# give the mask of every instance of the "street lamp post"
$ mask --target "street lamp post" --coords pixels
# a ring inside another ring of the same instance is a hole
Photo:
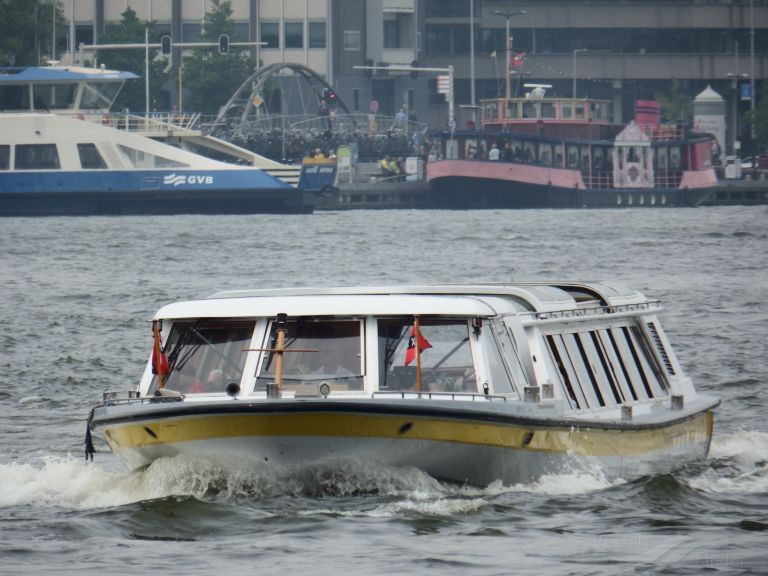
[[[750,100],[751,122],[751,138],[754,140],[756,136],[755,125],[755,79],[754,46],[755,31],[754,30],[754,0],[750,0]]]
[[[510,21],[511,16],[527,14],[527,11],[523,10],[518,11],[504,10],[494,10],[493,14],[497,15],[504,16],[506,20],[506,33],[505,42],[506,46],[505,53],[505,68],[506,90],[506,97],[507,101],[511,97],[510,92],[511,88],[510,83],[510,68],[509,63],[511,52]]]
[[[578,53],[583,53],[589,50],[585,48],[573,49],[572,77],[572,98],[576,100],[577,90],[577,86],[576,63],[576,57]]]

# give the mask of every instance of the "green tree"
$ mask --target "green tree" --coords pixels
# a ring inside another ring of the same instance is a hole
[[[195,49],[192,55],[184,60],[184,85],[185,93],[184,108],[206,114],[216,114],[221,106],[225,104],[242,83],[253,73],[257,65],[256,61],[238,49],[231,49],[228,54],[219,54],[217,48]],[[227,34],[232,38],[234,31],[231,2],[227,0],[211,0],[211,11],[206,14],[204,31],[201,35],[201,42],[217,42],[220,34]]]
[[[60,4],[57,0],[0,0],[0,66],[31,66],[44,64],[52,55],[53,17],[56,22],[56,56],[58,57],[65,48],[67,27]]]
[[[768,150],[768,98],[763,97],[757,104],[754,112],[755,132],[755,143],[757,147],[764,150]],[[743,117],[742,124],[751,128],[753,114],[751,111]]]
[[[128,109],[135,112],[143,111],[145,107],[145,48],[136,49],[102,50],[97,53],[97,60],[109,69],[133,72],[141,78],[127,81],[114,105],[115,110]],[[149,28],[150,43],[159,43],[159,38],[154,32],[154,22],[141,21],[129,7],[122,15],[122,20],[118,23],[108,24],[104,34],[99,37],[99,44],[143,44],[145,39],[145,29]],[[165,71],[167,64],[166,58],[158,57],[158,50],[151,47],[149,51],[150,65],[150,110],[154,108],[168,110],[168,102],[167,93],[160,88],[168,79],[168,75]]]
[[[677,80],[673,80],[671,87],[671,95],[657,93],[654,98],[659,101],[661,105],[662,122],[674,123],[680,121],[688,125],[692,124],[693,113],[692,106],[692,102],[689,96],[684,93]]]

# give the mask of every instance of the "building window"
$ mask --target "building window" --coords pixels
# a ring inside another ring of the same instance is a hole
[[[279,22],[261,22],[260,27],[260,41],[265,44],[261,47],[268,49],[275,49],[280,47],[279,39]]]
[[[304,48],[303,35],[303,22],[284,22],[284,47],[287,49]]]
[[[234,29],[232,37],[232,41],[243,42],[249,42],[250,27],[250,23],[246,21],[247,22],[234,22]]]
[[[15,169],[20,170],[35,170],[60,169],[59,155],[55,144],[32,144],[30,145],[17,145],[15,152]]]
[[[344,31],[343,36],[343,45],[345,50],[361,50],[361,35],[360,31]]]
[[[400,48],[399,21],[396,17],[398,15],[392,14],[384,14],[384,48],[391,49]]]
[[[198,42],[200,39],[201,29],[201,24],[198,22],[183,22],[182,25],[182,42]]]
[[[323,22],[309,22],[309,48],[326,48],[326,22],[322,21]]]

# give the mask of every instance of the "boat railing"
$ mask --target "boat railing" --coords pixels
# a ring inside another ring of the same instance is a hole
[[[102,395],[102,404],[112,406],[124,404],[137,404],[167,402],[177,402],[183,399],[183,395],[173,392],[164,395],[142,396],[138,391],[132,390],[127,391],[104,391]]]
[[[385,397],[390,398],[394,397],[401,399],[423,399],[446,400],[482,402],[502,402],[515,401],[520,400],[516,397],[511,397],[500,395],[492,395],[464,392],[463,393],[449,392],[415,391],[411,390],[394,390],[390,391],[377,391],[372,394],[373,399]]]
[[[167,136],[179,132],[199,131],[200,113],[183,113],[165,112],[151,113],[147,116],[133,114],[129,112],[98,112],[77,111],[66,115],[79,119],[103,125],[116,129],[144,134],[151,133]]]
[[[662,305],[660,300],[649,300],[644,302],[614,305],[592,306],[588,307],[541,311],[522,312],[517,315],[522,318],[528,318],[543,321],[558,321],[566,319],[608,315],[635,315],[654,311],[658,311],[662,309]]]

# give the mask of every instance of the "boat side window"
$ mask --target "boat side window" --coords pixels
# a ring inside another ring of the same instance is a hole
[[[21,86],[17,85],[0,86],[0,111],[19,110],[29,110],[29,89],[27,85]]]
[[[567,102],[563,101],[561,104],[561,119],[571,119],[573,115],[573,106],[571,102]]]
[[[74,104],[76,91],[76,84],[55,85],[37,84],[33,86],[34,106],[34,110],[70,109],[74,108]]]
[[[496,102],[492,102],[490,103],[486,103],[483,108],[483,121],[490,121],[497,120],[498,110]]]
[[[534,119],[538,117],[538,103],[526,101],[523,104],[523,110],[522,114],[523,118]]]
[[[123,84],[122,82],[85,82],[83,93],[80,102],[80,108],[86,110],[109,110],[116,96]]]
[[[506,118],[516,119],[519,118],[519,113],[518,102],[508,102],[506,108]]]
[[[78,143],[77,147],[80,159],[82,169],[106,169],[107,167],[105,162],[94,143]]]
[[[574,108],[574,118],[577,119],[584,119],[585,117],[585,104],[582,102],[576,102]]]
[[[209,319],[192,322],[174,322],[164,348],[168,359],[169,371],[166,376],[165,387],[185,394],[206,393],[224,393],[227,385],[232,382],[240,383],[247,354],[255,326],[255,321],[236,321],[221,319]],[[150,395],[157,387],[157,378],[155,375],[150,390]]]
[[[467,319],[448,320],[420,319],[421,347],[420,361],[421,369],[422,392],[457,392],[476,393],[478,389],[470,341],[471,329]],[[382,391],[418,391],[418,363],[415,357],[415,339],[413,318],[378,319],[378,341],[380,364],[379,382]]]
[[[288,322],[285,343],[286,351],[283,357],[283,389],[298,392],[315,390],[323,382],[327,382],[331,387],[331,391],[359,391],[363,389],[364,364],[363,349],[364,351],[363,324],[359,319],[341,320],[302,318]],[[264,389],[267,382],[275,382],[276,353],[270,352],[263,354],[257,374],[256,389]],[[276,324],[272,322],[264,348],[274,348],[276,344]]]
[[[10,170],[10,145],[0,145],[0,170]]]
[[[623,403],[660,397],[668,394],[668,387],[658,362],[641,330],[635,325],[614,326],[581,332],[546,334],[546,340],[552,361],[557,370],[566,397],[574,409],[595,408],[619,405]]]
[[[36,170],[59,169],[60,165],[58,151],[55,144],[29,144],[27,145],[16,145],[15,150],[15,161],[14,166],[16,170]]]
[[[127,160],[136,168],[153,168],[176,167],[189,167],[184,163],[169,159],[129,147],[119,143],[117,146]]]
[[[555,106],[554,102],[541,102],[541,118],[551,119],[556,117],[556,113]]]

